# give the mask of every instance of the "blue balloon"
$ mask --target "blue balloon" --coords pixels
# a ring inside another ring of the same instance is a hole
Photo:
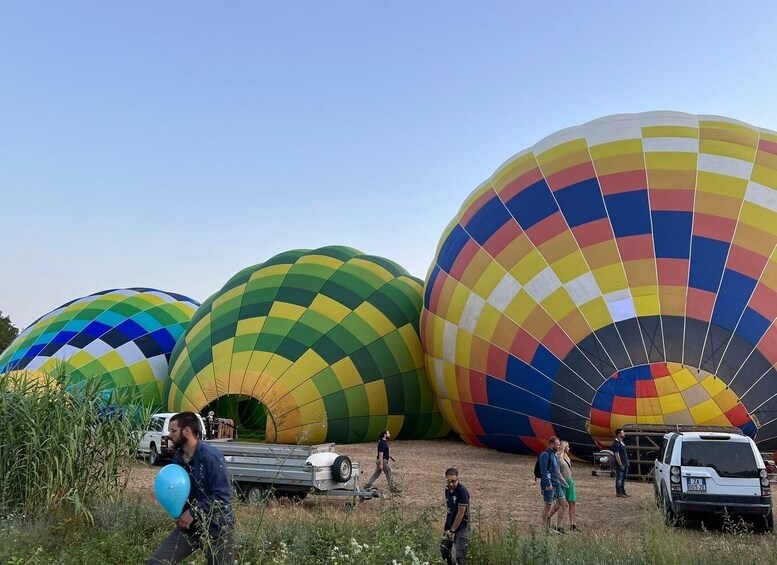
[[[187,501],[190,491],[190,479],[184,468],[176,464],[169,464],[161,469],[156,478],[154,487],[157,500],[173,519],[179,518]]]

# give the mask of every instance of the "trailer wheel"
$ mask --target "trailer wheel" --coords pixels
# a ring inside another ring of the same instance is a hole
[[[263,486],[256,484],[246,484],[244,489],[245,497],[249,504],[258,505],[266,501],[266,497],[265,490]]]
[[[351,478],[352,472],[352,464],[350,458],[344,455],[341,455],[336,458],[332,466],[333,475],[335,480],[338,482],[346,482]]]

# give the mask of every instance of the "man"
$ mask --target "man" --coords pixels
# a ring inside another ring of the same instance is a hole
[[[551,528],[551,518],[561,509],[561,517],[567,505],[561,486],[568,487],[567,483],[560,475],[558,458],[556,454],[560,447],[559,437],[551,436],[548,441],[548,448],[539,455],[539,464],[542,475],[540,485],[544,503],[541,518],[543,527],[554,533],[564,533],[563,528],[559,525],[555,528]]]
[[[171,417],[169,424],[169,436],[177,449],[173,457],[173,463],[180,465],[186,470],[190,478],[191,486],[188,499],[172,533],[166,538],[148,561],[148,565],[179,563],[197,549],[202,549],[209,565],[234,564],[234,515],[231,503],[232,490],[231,477],[224,458],[220,451],[201,440],[202,431],[197,416],[191,412],[183,412]]]
[[[612,448],[616,463],[616,475],[615,488],[617,497],[630,497],[625,491],[625,483],[629,466],[628,455],[624,441],[625,437],[625,431],[621,428],[615,429],[615,437]]]
[[[389,429],[385,429],[380,432],[377,448],[376,468],[373,474],[367,482],[365,486],[365,490],[369,490],[374,482],[378,479],[381,473],[385,473],[389,486],[390,491],[396,493],[402,492],[397,487],[394,481],[393,472],[389,461],[395,461],[393,457],[390,457],[389,452],[388,440],[391,436]]]
[[[469,527],[469,493],[465,486],[460,483],[458,470],[454,468],[448,468],[445,473],[447,487],[445,493],[447,508],[447,514],[444,531],[444,536],[441,546],[442,559],[449,565],[466,565],[466,550],[468,543]]]

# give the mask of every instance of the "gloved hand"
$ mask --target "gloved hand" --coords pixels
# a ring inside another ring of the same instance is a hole
[[[444,534],[445,539],[449,541],[454,541],[455,537],[455,532],[451,530],[446,530]]]

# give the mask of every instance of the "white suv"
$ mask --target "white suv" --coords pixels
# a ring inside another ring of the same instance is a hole
[[[142,455],[147,455],[149,460],[149,464],[153,466],[160,465],[163,461],[171,459],[175,451],[175,447],[169,437],[169,425],[170,419],[177,413],[159,413],[153,415],[149,422],[148,427],[141,437],[138,448],[138,453]],[[204,422],[198,413],[197,417],[200,423],[200,431],[204,434],[205,427]]]
[[[751,521],[758,530],[773,531],[773,520],[770,484],[764,462],[753,440],[747,436],[723,433],[703,432],[673,432],[665,435],[653,472],[656,501],[664,510],[667,520],[674,523],[684,516],[709,515],[720,517],[725,514]]]

